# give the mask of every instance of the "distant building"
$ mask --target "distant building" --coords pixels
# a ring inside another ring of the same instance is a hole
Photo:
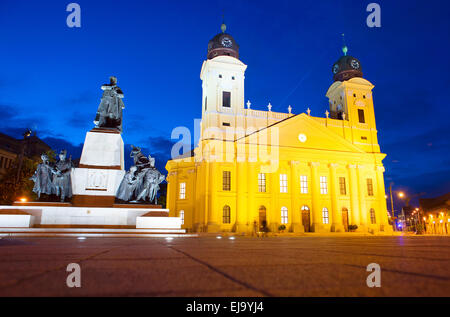
[[[450,193],[434,198],[419,199],[420,208],[422,212],[426,227],[426,232],[432,234],[449,234],[450,228]]]
[[[355,58],[347,55],[345,46],[343,55],[332,67],[334,81],[326,93],[329,101],[329,109],[325,113],[326,117],[311,116],[310,112],[295,115],[291,113],[292,107],[287,107],[288,113],[273,112],[271,104],[267,106],[267,111],[250,109],[251,103],[244,100],[244,83],[246,66],[239,58],[239,47],[234,38],[223,30],[209,42],[207,59],[203,63],[200,75],[203,90],[200,140],[192,155],[167,161],[168,179],[167,204],[171,216],[182,217],[183,228],[193,231],[219,232],[224,231],[251,233],[261,229],[275,231],[284,229],[294,232],[343,232],[349,230],[349,225],[358,225],[357,230],[363,232],[392,231],[388,222],[382,161],[386,155],[381,152],[378,144],[372,93],[373,85],[363,77],[360,62]]]
[[[50,150],[52,148],[44,142],[35,135],[31,135],[31,136],[25,139],[16,139],[12,137],[2,133],[0,133],[0,177],[4,174],[9,167],[11,167],[21,153],[22,152],[22,148],[25,144],[24,151],[24,155],[25,157],[38,159],[41,154]]]

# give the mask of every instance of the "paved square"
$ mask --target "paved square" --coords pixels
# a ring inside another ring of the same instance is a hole
[[[450,237],[418,237],[344,236],[322,237],[316,236],[256,238],[242,237],[218,239],[213,236],[175,238],[169,241],[164,238],[87,238],[83,240],[72,238],[0,238],[0,296],[450,296]],[[381,288],[369,288],[366,284],[367,273],[366,268],[369,263],[378,263],[381,267]],[[81,288],[69,288],[66,284],[68,263],[78,263],[81,267]]]

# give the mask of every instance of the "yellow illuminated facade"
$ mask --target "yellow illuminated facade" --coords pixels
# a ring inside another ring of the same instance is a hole
[[[324,117],[313,117],[310,112],[294,115],[289,106],[288,113],[273,112],[269,103],[267,111],[251,109],[251,103],[244,100],[244,84],[246,65],[239,60],[238,47],[231,35],[222,32],[209,41],[208,58],[203,64],[200,76],[203,90],[201,131],[198,145],[190,156],[181,157],[167,162],[168,177],[167,206],[170,210],[170,216],[180,216],[183,220],[183,227],[193,232],[234,232],[250,234],[265,227],[274,232],[279,232],[281,224],[286,227],[285,232],[345,232],[355,224],[360,232],[389,232],[393,229],[388,223],[382,161],[385,155],[379,151],[372,94],[373,85],[362,77],[361,67],[357,59],[345,55],[333,66],[334,82],[326,93],[330,106]]]

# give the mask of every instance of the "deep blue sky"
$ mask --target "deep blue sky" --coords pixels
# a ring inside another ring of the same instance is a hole
[[[228,30],[240,45],[241,60],[248,65],[246,76],[246,99],[252,100],[252,108],[264,110],[270,101],[274,111],[285,111],[292,104],[294,113],[304,112],[308,106],[314,115],[321,117],[327,108],[326,91],[332,83],[331,65],[341,56],[341,33],[345,33],[350,55],[360,58],[365,78],[375,84],[374,97],[379,141],[383,152],[389,154],[384,162],[386,167],[386,184],[395,181],[395,189],[403,189],[410,193],[426,192],[429,197],[450,191],[450,144],[449,137],[450,63],[449,18],[450,6],[448,1],[377,1],[381,6],[381,28],[368,28],[365,23],[367,15],[366,7],[371,1],[216,1],[192,1],[80,0],[82,15],[82,28],[66,27],[66,5],[72,1],[57,1],[1,0],[0,5],[0,109],[2,116],[0,131],[17,136],[27,127],[37,130],[38,135],[58,150],[65,146],[76,158],[87,131],[92,128],[92,122],[101,97],[100,86],[107,82],[110,75],[117,75],[119,85],[125,93],[124,130],[123,138],[126,144],[140,145],[157,157],[157,164],[161,169],[170,154],[172,128],[185,126],[193,130],[193,119],[201,117],[201,92],[200,69],[206,54],[208,41],[219,32],[224,11]]]

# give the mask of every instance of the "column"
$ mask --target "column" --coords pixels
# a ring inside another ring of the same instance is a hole
[[[209,196],[210,196],[208,212],[208,221],[207,232],[220,232],[219,217],[219,211],[222,209],[217,207],[217,186],[216,182],[217,178],[217,164],[219,163],[212,161],[214,162],[209,162]]]
[[[367,183],[365,178],[364,177],[364,172],[365,166],[363,165],[358,165],[357,168],[357,175],[359,192],[359,199],[360,223],[360,227],[361,231],[366,231],[366,228],[368,224],[367,220],[368,210],[366,210],[365,199],[366,194],[367,190]]]
[[[255,202],[255,196],[257,192],[257,182],[256,163],[249,160],[247,164],[247,179],[248,183],[247,187],[248,191],[247,208],[247,221],[249,224],[249,231],[252,232],[255,230],[255,226],[254,222],[257,221],[256,228],[258,230],[258,220],[256,215],[258,214],[258,207]]]
[[[335,163],[331,163],[330,165],[329,163],[330,175],[330,185],[331,207],[331,213],[332,215],[330,223],[332,224],[331,229],[331,231],[336,232],[344,231],[344,227],[342,223],[342,217],[339,217],[339,213],[337,197],[338,193],[336,175],[336,169],[339,165]]]
[[[392,232],[393,230],[389,223],[387,213],[387,209],[386,198],[383,173],[384,173],[385,169],[383,166],[376,166],[375,168],[376,172],[377,192],[378,199],[379,203],[379,209],[376,213],[377,219],[375,220],[380,222],[380,230],[387,232]]]
[[[236,224],[236,232],[243,233],[247,232],[248,230],[247,192],[248,181],[247,178],[247,162],[238,160],[236,164],[236,182],[237,192],[236,199],[237,197]]]
[[[301,222],[300,199],[299,201],[300,189],[300,182],[298,170],[299,161],[291,161],[290,164],[291,168],[290,179],[288,179],[288,185],[291,184],[288,188],[291,193],[291,206],[290,215],[291,227],[293,232],[304,232],[304,228]]]
[[[310,162],[311,172],[311,183],[312,205],[311,211],[312,221],[312,230],[315,232],[320,232],[323,226],[322,225],[321,209],[320,200],[320,184],[319,179],[318,168],[320,164],[319,162]]]
[[[349,179],[350,199],[351,211],[350,209],[351,223],[349,224],[355,224],[359,226],[360,224],[359,206],[358,203],[358,184],[356,172],[356,165],[350,164],[349,166],[348,164],[349,174]]]
[[[193,219],[194,224],[193,225],[194,231],[198,232],[200,227],[201,227],[202,223],[203,202],[201,201],[202,197],[202,193],[204,193],[204,187],[203,189],[202,178],[206,175],[202,174],[204,169],[202,167],[203,165],[200,161],[199,163],[195,163],[196,176],[195,177],[195,189],[194,212],[194,221]]]

